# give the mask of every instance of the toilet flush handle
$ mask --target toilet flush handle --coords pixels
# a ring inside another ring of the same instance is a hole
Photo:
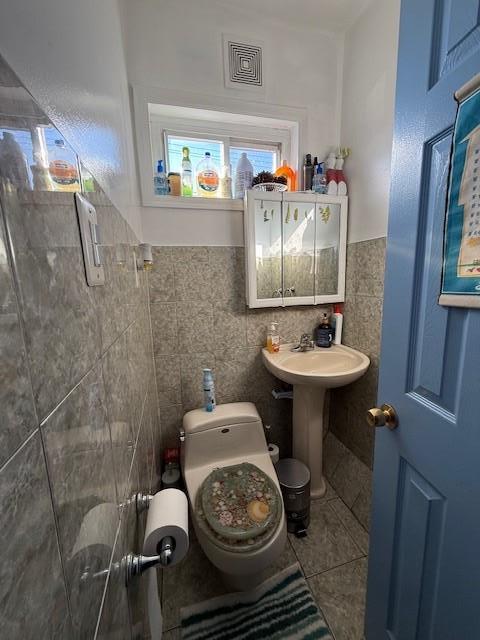
[[[185,431],[182,429],[180,429],[179,432],[179,439],[181,443],[184,443],[185,441]]]

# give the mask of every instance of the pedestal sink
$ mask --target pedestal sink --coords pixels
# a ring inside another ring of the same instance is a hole
[[[325,493],[326,487],[322,472],[323,416],[324,401],[326,389],[344,386],[360,378],[368,368],[370,361],[366,355],[352,348],[342,345],[333,345],[329,348],[317,348],[303,352],[291,352],[292,344],[281,345],[278,353],[269,353],[266,349],[262,349],[262,358],[267,369],[278,378],[293,385],[293,456],[306,464],[311,471],[311,497],[322,497]]]

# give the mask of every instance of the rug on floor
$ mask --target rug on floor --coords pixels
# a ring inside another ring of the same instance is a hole
[[[331,633],[310,591],[297,563],[272,577],[253,590],[247,592],[233,593],[219,597],[181,609],[182,640],[191,640],[333,640]]]

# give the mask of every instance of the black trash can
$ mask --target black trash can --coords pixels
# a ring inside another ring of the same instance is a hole
[[[286,458],[278,461],[275,466],[280,485],[282,492],[287,521],[287,528],[288,532],[293,533],[299,537],[305,536],[310,520],[310,472],[307,466],[303,463],[296,459],[290,458]]]

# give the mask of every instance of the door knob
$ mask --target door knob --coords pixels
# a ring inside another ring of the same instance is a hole
[[[368,424],[373,427],[377,427],[386,426],[390,429],[395,429],[398,425],[398,418],[395,409],[391,405],[383,404],[380,408],[376,407],[372,408],[367,411],[366,418]]]

